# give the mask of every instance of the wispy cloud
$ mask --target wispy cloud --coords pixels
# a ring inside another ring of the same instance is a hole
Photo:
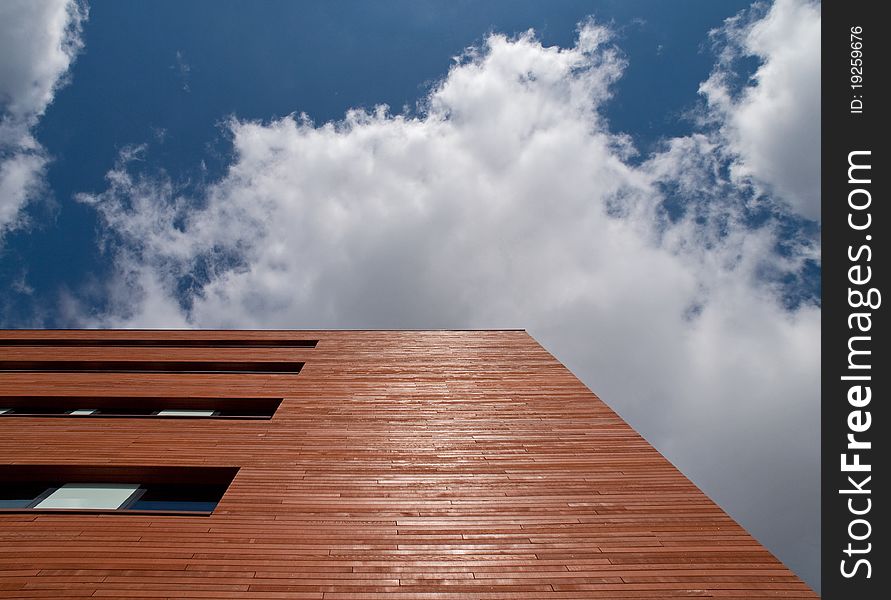
[[[191,66],[186,61],[181,50],[177,50],[175,54],[175,64],[169,67],[175,71],[181,85],[181,89],[185,92],[191,92],[190,83]]]

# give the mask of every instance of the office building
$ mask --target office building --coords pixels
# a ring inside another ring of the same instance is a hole
[[[133,331],[3,331],[0,339],[0,597],[266,598],[814,598],[811,591],[524,331]]]

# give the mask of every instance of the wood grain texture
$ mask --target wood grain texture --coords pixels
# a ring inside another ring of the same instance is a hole
[[[0,463],[9,464],[235,466],[241,469],[213,515],[205,517],[113,514],[69,515],[37,513],[0,514],[0,598],[69,597],[168,598],[438,598],[815,598],[814,593],[732,520],[524,331],[325,331],[190,332],[132,331],[102,333],[129,339],[318,339],[317,348],[153,348],[0,346],[0,360],[228,360],[297,360],[306,363],[300,374],[0,373],[0,395],[284,397],[271,421],[0,417]],[[0,338],[96,338],[97,332],[15,332],[0,332]]]

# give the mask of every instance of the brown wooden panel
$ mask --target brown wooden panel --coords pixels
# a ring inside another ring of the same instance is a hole
[[[0,419],[0,462],[7,465],[104,466],[111,470],[153,466],[239,466],[239,473],[211,517],[132,514],[0,514],[0,597],[243,598],[814,598],[815,594],[741,528],[524,331],[0,331],[0,339],[25,340],[0,347],[0,360],[305,361],[301,374],[51,373],[0,373],[0,405],[4,396],[284,398],[271,420],[55,419],[23,417]],[[89,347],[27,345],[26,340],[104,340],[233,340],[226,348],[93,345]],[[319,340],[315,348],[264,348],[263,340]]]

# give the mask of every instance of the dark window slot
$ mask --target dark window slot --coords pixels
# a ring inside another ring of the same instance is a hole
[[[26,508],[40,498],[46,495],[46,490],[50,488],[53,484],[50,482],[5,482],[0,484],[0,509],[17,509]]]
[[[219,340],[207,339],[185,339],[181,340],[159,339],[69,338],[0,338],[0,346],[81,347],[153,347],[176,348],[315,348],[319,340],[223,339]]]
[[[210,515],[225,493],[238,471],[237,467],[78,466],[67,465],[0,465],[0,512],[20,511],[146,513]]]
[[[157,484],[145,486],[143,493],[127,506],[127,510],[144,511],[181,511],[204,512],[212,511],[225,491],[225,486],[213,485],[164,485]]]
[[[0,362],[0,371],[5,372],[95,372],[118,373],[218,373],[247,374],[298,374],[304,363],[285,361],[263,362],[225,361],[75,361],[63,360],[53,361],[5,360]]]
[[[62,417],[85,418],[107,417],[154,418],[202,418],[225,419],[268,419],[272,417],[282,402],[282,398],[259,398],[147,397],[39,396],[0,396],[0,419],[7,417]],[[182,414],[182,411],[213,411],[213,415],[197,414]],[[179,411],[179,414],[157,414],[164,411]]]

